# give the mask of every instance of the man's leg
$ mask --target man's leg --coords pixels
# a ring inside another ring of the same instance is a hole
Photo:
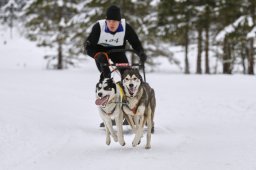
[[[95,55],[95,60],[98,70],[102,73],[101,77],[102,76],[105,78],[110,78],[111,76],[110,70],[108,66],[105,66],[103,65],[105,64],[107,65],[108,63],[108,61],[107,56],[101,53],[99,54],[96,56]]]

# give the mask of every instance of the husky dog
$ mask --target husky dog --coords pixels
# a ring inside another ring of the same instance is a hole
[[[122,109],[125,115],[135,134],[135,137],[132,143],[134,147],[139,144],[141,139],[143,135],[143,130],[145,123],[147,126],[147,142],[145,148],[150,150],[151,146],[151,133],[153,133],[154,129],[154,123],[153,121],[156,104],[155,95],[154,90],[150,87],[148,83],[144,82],[143,81],[138,69],[128,69],[123,73],[122,78],[122,83],[124,90],[125,95],[127,104],[126,105],[122,105]]]
[[[123,134],[123,126],[122,128],[123,114],[121,107],[122,103],[120,95],[120,89],[117,84],[115,84],[112,78],[101,78],[99,82],[97,83],[96,88],[96,99],[95,104],[98,105],[100,115],[104,123],[106,131],[106,143],[108,146],[111,142],[110,134],[116,143],[118,141],[123,147],[125,144]],[[113,128],[112,124],[112,120],[115,120],[117,129],[117,135]]]

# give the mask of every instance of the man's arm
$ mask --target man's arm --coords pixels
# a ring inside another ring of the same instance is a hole
[[[100,33],[100,27],[99,23],[96,23],[93,27],[91,32],[87,39],[85,40],[84,44],[84,48],[86,52],[89,56],[94,57],[95,53],[96,55],[97,49],[97,44],[99,39]]]
[[[144,50],[140,41],[136,33],[132,27],[128,24],[126,22],[126,38],[132,47],[137,53],[140,57],[142,55],[140,54],[144,54]]]

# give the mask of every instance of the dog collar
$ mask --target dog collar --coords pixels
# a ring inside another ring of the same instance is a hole
[[[112,111],[108,113],[101,108],[102,112],[103,112],[108,115],[109,115],[113,114],[116,108],[116,104],[115,106],[112,110]]]

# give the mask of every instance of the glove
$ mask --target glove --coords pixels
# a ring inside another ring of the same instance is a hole
[[[106,57],[105,53],[101,52],[97,52],[99,53],[96,53],[94,57],[97,63],[108,63],[107,57]]]
[[[141,53],[140,56],[140,60],[142,63],[146,63],[145,62],[147,59],[147,55],[145,53]]]

